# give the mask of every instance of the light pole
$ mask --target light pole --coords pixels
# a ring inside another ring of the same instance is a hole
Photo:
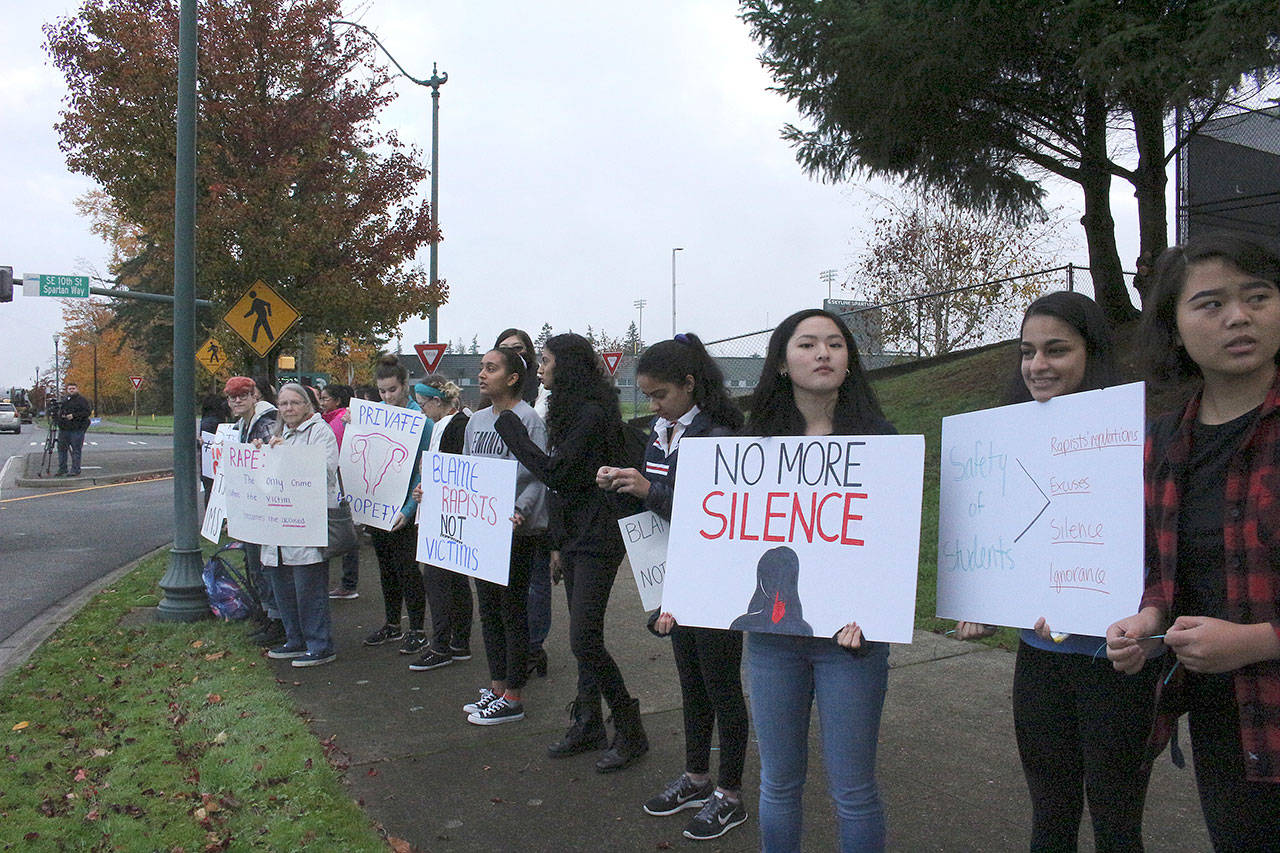
[[[633,305],[639,312],[637,334],[635,349],[635,354],[637,357],[643,344],[643,309],[647,304],[647,300],[643,299],[638,299],[633,302]],[[638,378],[633,368],[633,416],[635,416],[638,405]]]
[[[672,289],[672,338],[677,334],[676,321],[676,268],[675,264],[676,258],[676,252],[683,251],[683,247],[676,247],[671,249]]]
[[[832,268],[821,272],[819,278],[828,284],[828,300],[832,299],[832,284],[838,272]]]
[[[432,92],[432,131],[430,180],[430,203],[433,222],[437,227],[440,221],[438,207],[439,88],[448,81],[448,73],[439,73],[434,62],[431,77],[424,80],[410,75],[380,41],[372,31],[358,23],[342,20],[329,21],[329,27],[340,24],[356,28],[368,35],[406,79],[417,85],[430,88]],[[438,281],[438,240],[432,240],[429,249],[429,275],[432,286]],[[428,332],[429,342],[437,342],[437,305],[433,304],[428,309]]]

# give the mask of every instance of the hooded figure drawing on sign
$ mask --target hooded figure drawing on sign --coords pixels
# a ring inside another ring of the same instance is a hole
[[[777,547],[764,552],[757,566],[757,585],[746,611],[730,624],[730,629],[751,632],[763,632],[807,636],[813,636],[813,629],[803,618],[798,589],[799,564],[797,554],[790,547]]]

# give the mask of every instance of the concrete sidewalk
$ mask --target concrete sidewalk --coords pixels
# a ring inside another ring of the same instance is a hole
[[[398,654],[395,646],[363,647],[360,641],[384,622],[376,563],[368,546],[361,555],[360,599],[331,602],[339,657],[335,664],[304,670],[271,660],[281,682],[320,738],[332,737],[351,765],[345,774],[352,794],[386,830],[422,851],[567,851],[692,849],[743,851],[760,849],[755,816],[759,766],[754,740],[748,755],[744,792],[751,820],[717,841],[696,843],[680,836],[691,810],[664,819],[645,815],[640,805],[684,769],[680,691],[668,642],[652,637],[643,627],[644,614],[629,570],[620,571],[608,612],[607,640],[633,695],[639,697],[652,751],[632,768],[606,776],[593,771],[597,753],[552,761],[544,751],[567,724],[564,707],[575,695],[575,670],[567,639],[567,612],[561,591],[555,592],[548,678],[534,679],[526,689],[526,720],[485,729],[468,724],[461,709],[488,680],[478,621],[473,632],[473,659],[421,674],[408,671],[411,657]],[[1010,701],[1014,655],[918,631],[913,645],[893,647],[889,689],[880,736],[879,778],[886,805],[892,851],[1025,851],[1029,841],[1030,808],[1014,742]],[[1153,851],[1208,851],[1191,769],[1177,771],[1165,755],[1158,759],[1145,811],[1146,849]],[[834,817],[826,794],[815,715],[805,802],[804,850],[835,850]],[[1087,819],[1081,833],[1081,850],[1094,849]]]
[[[46,474],[43,453],[27,453],[23,460],[23,468],[14,484],[21,488],[63,489],[91,485],[96,485],[172,475],[173,467],[173,448],[149,448],[140,449],[93,450],[90,464],[83,467],[81,475],[74,477],[53,477],[57,469],[57,455],[54,451]]]

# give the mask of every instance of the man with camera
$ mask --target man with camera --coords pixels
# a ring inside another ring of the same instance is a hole
[[[92,408],[88,400],[79,394],[77,384],[68,382],[65,387],[66,396],[57,405],[52,419],[58,428],[58,470],[55,476],[79,476],[81,472],[82,449],[86,432],[89,426]],[[67,462],[68,450],[71,457],[71,470],[68,471]]]

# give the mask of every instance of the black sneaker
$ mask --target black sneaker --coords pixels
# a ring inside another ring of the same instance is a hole
[[[482,687],[479,691],[479,697],[477,701],[464,705],[462,710],[469,714],[478,712],[482,710],[499,697],[494,691],[487,687]]]
[[[423,631],[411,630],[404,634],[402,643],[399,648],[399,653],[406,655],[419,654],[429,646],[429,639]]]
[[[427,671],[449,665],[455,660],[446,653],[441,653],[428,648],[425,653],[414,662],[410,664],[408,668],[412,671]]]
[[[291,665],[298,668],[309,667],[327,664],[336,659],[336,653],[332,651],[320,653],[319,654],[307,653],[293,659]]]
[[[401,628],[397,625],[386,624],[376,632],[364,639],[363,644],[367,646],[378,646],[390,642],[401,640],[404,634]]]
[[[466,661],[472,659],[472,654],[469,646],[463,646],[459,647],[451,644],[448,649],[452,659],[456,661]]]
[[[525,719],[522,703],[502,697],[496,697],[482,709],[469,714],[467,718],[468,722],[477,725],[496,725]]]
[[[648,800],[643,806],[644,812],[656,816],[667,816],[685,809],[701,809],[712,796],[716,788],[709,778],[705,783],[697,783],[686,774],[682,774],[679,778],[669,784],[664,791]]]
[[[721,837],[733,828],[747,820],[748,815],[741,801],[736,802],[730,801],[721,791],[716,791],[694,818],[692,818],[683,831],[683,836],[693,840],[708,840]]]
[[[272,649],[268,651],[267,657],[273,659],[292,659],[301,657],[307,654],[307,650],[305,646],[292,647],[286,644]]]

